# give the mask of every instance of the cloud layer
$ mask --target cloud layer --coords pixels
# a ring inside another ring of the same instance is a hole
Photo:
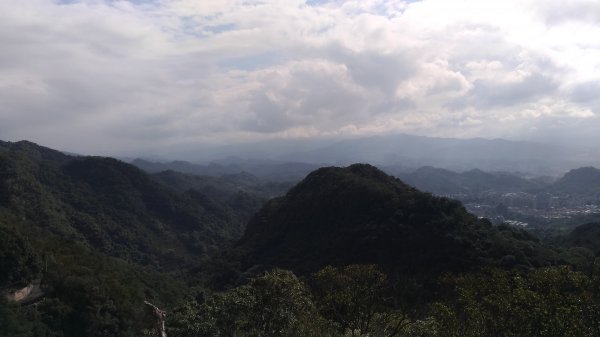
[[[0,3],[0,139],[28,139],[75,152],[117,155],[166,151],[175,147],[287,137],[343,136],[397,132],[456,137],[472,136],[549,139],[564,135],[586,142],[600,125],[600,2],[589,0],[452,1],[446,0],[401,1],[358,0],[354,1],[247,0],[63,1],[32,0]]]

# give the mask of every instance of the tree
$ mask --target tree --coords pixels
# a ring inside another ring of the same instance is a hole
[[[279,269],[275,269],[251,280],[249,284],[238,287],[226,292],[214,295],[202,305],[189,304],[177,312],[174,324],[177,336],[235,336],[258,337],[305,336],[320,336],[320,321],[306,287],[292,272]]]
[[[396,336],[409,321],[404,313],[392,307],[392,296],[391,289],[386,275],[373,265],[352,265],[341,268],[337,268],[329,266],[314,274],[311,281],[314,298],[321,315],[334,323],[337,330],[342,335],[349,334],[353,336],[373,335],[380,336]]]
[[[454,288],[452,299],[434,305],[434,315],[440,326],[440,331],[445,331],[448,337],[483,337],[487,336],[502,337],[552,337],[557,336],[588,337],[597,336],[599,331],[599,304],[595,299],[591,279],[582,273],[573,271],[566,267],[550,267],[536,270],[526,274],[497,270],[447,277],[446,281]]]

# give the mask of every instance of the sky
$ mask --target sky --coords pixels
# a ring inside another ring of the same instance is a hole
[[[600,0],[424,0],[420,1],[234,0],[163,0],[145,1],[61,0],[0,1],[0,139],[12,141],[26,139],[54,148],[78,153],[112,155],[158,153],[172,149],[267,140],[318,138],[332,139],[395,133],[461,138],[478,137],[577,143],[600,143]]]

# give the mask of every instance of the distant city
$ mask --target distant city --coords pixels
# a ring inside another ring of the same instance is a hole
[[[487,218],[495,224],[504,223],[521,226],[528,226],[533,219],[536,224],[543,223],[548,223],[552,221],[566,219],[571,219],[583,216],[597,215],[600,216],[600,205],[596,204],[583,204],[577,205],[570,202],[566,205],[561,197],[552,195],[536,195],[522,192],[500,194],[495,202],[490,194],[490,199],[482,200],[478,202],[465,202],[464,205],[468,211],[478,216]],[[448,196],[462,201],[461,196],[454,196]]]

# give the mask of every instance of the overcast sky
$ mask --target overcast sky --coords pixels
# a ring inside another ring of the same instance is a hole
[[[154,152],[175,147],[286,137],[337,137],[396,132],[445,137],[501,137],[511,139],[558,139],[562,141],[600,141],[600,59],[600,1],[569,0],[496,0],[350,1],[300,0],[228,1],[214,0],[100,1],[0,0],[0,140],[28,139],[47,146],[80,153],[119,155]]]

